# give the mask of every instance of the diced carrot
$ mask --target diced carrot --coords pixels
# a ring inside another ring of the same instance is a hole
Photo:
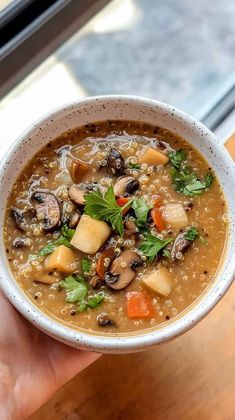
[[[155,208],[151,210],[151,215],[154,223],[157,228],[158,231],[160,232],[165,229],[165,223],[163,219],[161,211],[157,208]]]
[[[105,272],[107,271],[108,267],[105,267],[105,259],[108,258],[112,259],[110,258],[112,257],[114,253],[114,248],[112,247],[108,247],[110,248],[106,248],[101,254],[97,261],[96,270],[96,272],[98,276],[100,279],[104,279]]]
[[[126,309],[128,318],[133,319],[146,319],[151,318],[155,316],[155,311],[153,305],[151,301],[143,292],[133,291],[132,292],[128,292],[126,296]]]
[[[124,205],[128,203],[129,199],[128,197],[119,197],[121,198],[117,198],[116,202],[119,207],[123,207]],[[124,216],[127,212],[128,212],[129,208],[130,207],[128,207],[124,209],[122,213],[123,213]]]

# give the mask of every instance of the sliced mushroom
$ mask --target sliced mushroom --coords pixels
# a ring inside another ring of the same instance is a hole
[[[117,325],[116,324],[115,321],[111,320],[113,319],[108,318],[108,314],[106,313],[100,313],[102,314],[98,315],[97,320],[98,325],[102,327],[113,326]]]
[[[10,211],[11,216],[13,219],[17,228],[23,231],[27,230],[26,229],[26,223],[24,211],[19,209],[15,207],[12,207]]]
[[[17,249],[20,248],[25,248],[30,246],[31,244],[31,240],[28,238],[23,238],[17,237],[19,238],[15,238],[12,244],[13,247]]]
[[[137,227],[133,220],[129,219],[126,219],[124,222],[125,236],[128,237],[129,237],[136,234],[138,231]]]
[[[121,253],[120,256],[115,259],[112,264],[110,271],[105,274],[104,279],[106,283],[110,288],[115,290],[119,290],[123,289],[128,286],[135,277],[136,273],[134,272],[142,265],[142,261],[139,255],[135,252],[130,250],[126,250]]]
[[[97,276],[95,276],[97,275],[93,276],[89,282],[90,286],[95,289],[100,289],[103,284],[102,280]]]
[[[186,239],[185,236],[185,232],[183,233],[181,233],[175,238],[172,249],[171,250],[171,260],[173,261],[177,260],[181,260],[184,252],[187,250],[191,243],[191,241]]]
[[[43,192],[37,191],[32,194],[31,198],[34,204],[35,209],[37,218],[43,225],[43,229],[46,231],[51,231],[59,225],[61,217],[61,212],[59,202],[54,194],[47,192]]]
[[[98,185],[95,183],[81,183],[77,185],[73,184],[72,184],[69,189],[69,196],[72,201],[76,204],[79,205],[84,205],[85,203],[85,201],[84,196],[90,192],[90,191],[94,191],[98,189]]]
[[[87,163],[77,160],[76,160],[70,156],[68,156],[67,159],[68,164],[67,167],[68,169],[73,182],[76,183],[80,182],[84,176],[88,171],[90,167],[91,166]]]
[[[121,178],[115,183],[114,188],[114,192],[116,196],[122,196],[127,193],[127,194],[131,194],[135,192],[139,187],[139,180],[131,176],[126,176]]]
[[[175,150],[169,145],[170,144],[166,142],[161,140],[156,140],[155,144],[156,144],[157,147],[161,150],[169,152],[171,152]]]
[[[124,159],[121,154],[118,150],[114,148],[110,148],[108,152],[107,159],[107,165],[113,175],[120,176],[124,174],[125,168],[125,164]]]
[[[81,215],[77,211],[73,213],[72,213],[69,218],[68,224],[69,228],[73,228],[72,229],[76,227],[80,219]]]

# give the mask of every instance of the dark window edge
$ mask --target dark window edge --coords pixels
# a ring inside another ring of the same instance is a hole
[[[0,51],[1,56],[0,63],[0,78],[1,82],[0,91],[0,99],[11,90],[39,65],[51,54],[83,26],[99,11],[111,1],[109,0],[74,0],[62,1],[58,1],[57,8],[53,7],[48,12],[47,16],[42,16],[33,22],[6,47]]]

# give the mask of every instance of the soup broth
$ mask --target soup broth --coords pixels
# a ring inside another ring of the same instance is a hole
[[[7,205],[5,221],[5,246],[10,267],[17,282],[34,304],[49,316],[75,329],[118,334],[140,330],[155,326],[172,319],[195,301],[215,279],[225,249],[227,230],[227,211],[223,195],[217,179],[206,161],[187,141],[164,129],[136,122],[122,121],[104,121],[82,127],[62,135],[39,151],[24,169],[13,186]]]

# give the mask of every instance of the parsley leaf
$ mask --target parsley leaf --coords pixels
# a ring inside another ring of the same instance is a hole
[[[65,224],[64,223],[61,229],[61,232],[64,237],[69,241],[73,238],[75,231],[75,230],[70,228]]]
[[[187,157],[185,151],[181,149],[177,150],[168,154],[172,167],[171,172],[172,180],[174,189],[178,192],[186,196],[197,196],[201,194],[210,187],[213,181],[213,176],[209,173],[205,175],[204,179],[199,178],[197,174],[194,172],[190,166],[186,165],[186,159]]]
[[[172,242],[172,238],[168,238],[164,240],[150,234],[147,234],[146,237],[140,246],[139,250],[140,249],[148,259],[151,262],[153,262],[158,253],[162,250],[171,242]]]
[[[162,254],[163,256],[169,259],[170,259],[171,255],[169,250],[165,248],[164,247]]]
[[[142,198],[134,198],[133,202],[132,202],[131,206],[134,210],[136,218],[136,224],[140,229],[146,227],[147,218],[149,210],[153,207],[152,206],[148,206]]]
[[[59,283],[60,287],[65,289],[66,293],[66,302],[73,303],[77,303],[77,309],[80,313],[88,308],[92,308],[91,309],[95,308],[104,300],[105,296],[102,292],[96,293],[98,294],[90,295],[87,299],[88,290],[88,286],[83,276],[77,275],[79,276],[69,276],[67,277]]]
[[[131,169],[140,170],[141,168],[141,164],[135,163],[131,161],[130,162],[129,160],[128,165]]]
[[[40,250],[36,256],[37,257],[43,257],[48,255],[52,253],[59,245],[63,245],[69,248],[71,248],[70,240],[71,240],[74,234],[75,230],[73,229],[67,228],[69,227],[65,224],[64,224],[61,229],[61,231],[62,235],[57,239],[53,242],[52,241],[47,244]]]
[[[50,242],[46,245],[38,252],[37,257],[41,257],[41,256],[43,257],[52,253],[56,248],[57,247],[55,243],[51,242]]]
[[[88,290],[88,287],[84,280],[82,276],[72,277],[74,276],[69,276],[64,279],[64,280],[60,281],[59,285],[66,290],[66,302],[73,303],[78,302],[82,302],[85,298],[87,294]]]
[[[213,181],[213,177],[211,174],[207,174],[204,179],[199,179],[196,173],[194,173],[190,167],[180,168],[182,169],[178,170],[173,167],[171,171],[173,186],[176,191],[186,196],[197,196],[203,193],[206,189],[210,187]]]
[[[184,235],[185,239],[191,241],[195,240],[199,235],[199,234],[196,228],[194,227],[190,227]]]
[[[182,149],[178,149],[178,150],[170,152],[169,152],[168,156],[172,165],[175,169],[179,169],[184,161],[186,160],[186,154],[184,150]]]
[[[86,258],[82,258],[81,265],[83,273],[84,272],[88,273],[90,270],[91,266],[91,262]]]
[[[85,213],[89,215],[95,219],[102,220],[108,222],[112,225],[113,230],[115,230],[123,237],[124,231],[122,219],[122,213],[125,208],[130,206],[132,200],[130,199],[124,206],[120,207],[117,205],[113,188],[110,185],[102,197],[101,191],[92,192],[86,195],[85,196],[85,210],[84,208]]]
[[[88,308],[94,309],[95,308],[104,300],[105,295],[101,292],[96,294],[95,295],[89,296],[87,301],[84,300],[84,301],[78,303],[78,308],[76,309],[80,312],[82,312]]]

